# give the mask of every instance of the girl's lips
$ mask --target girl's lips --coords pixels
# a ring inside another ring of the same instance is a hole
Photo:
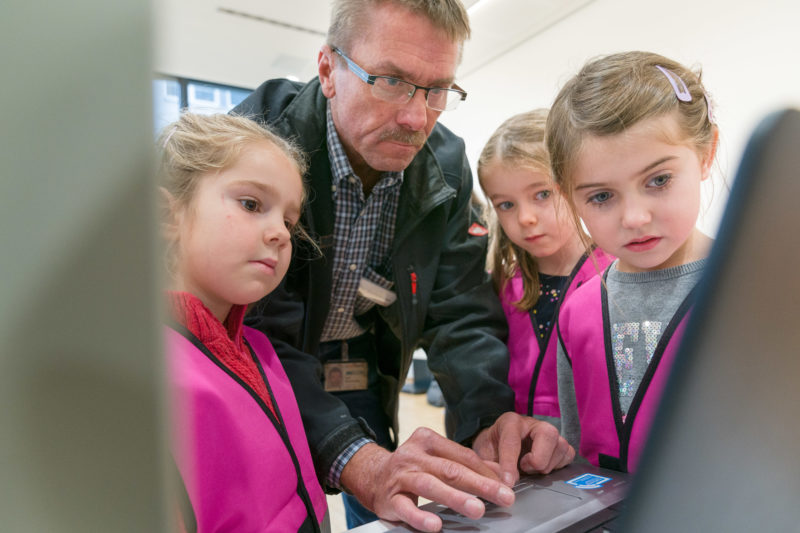
[[[273,259],[266,259],[262,260],[251,261],[255,264],[259,265],[263,268],[270,273],[274,273],[277,265],[277,260]]]
[[[528,242],[533,242],[543,237],[543,234],[538,234],[540,235],[529,236],[531,237],[525,237],[524,240]]]
[[[660,242],[661,238],[657,237],[648,236],[643,238],[632,241],[625,245],[625,248],[634,252],[642,252],[647,251],[653,248]]]

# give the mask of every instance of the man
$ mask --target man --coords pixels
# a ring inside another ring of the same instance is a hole
[[[513,394],[507,384],[508,356],[502,339],[507,332],[502,312],[484,270],[486,237],[471,208],[472,179],[462,141],[436,122],[442,110],[454,108],[467,95],[454,84],[455,72],[469,28],[466,12],[458,0],[335,0],[327,43],[318,54],[319,77],[306,84],[269,80],[232,111],[265,121],[303,146],[310,158],[309,199],[302,221],[321,247],[321,257],[308,247],[298,248],[284,284],[254,308],[249,324],[262,329],[273,342],[296,392],[319,478],[329,493],[344,489],[349,528],[373,518],[354,499],[387,520],[402,520],[423,531],[441,529],[441,519],[416,507],[417,496],[443,503],[474,519],[485,512],[480,497],[503,506],[512,504],[518,464],[523,470],[547,472],[570,462],[575,453],[550,425],[513,414]],[[442,388],[454,426],[454,441],[472,445],[475,452],[421,428],[396,450],[398,391],[418,345],[426,349],[430,368]],[[343,373],[343,386],[325,388],[322,377],[338,367]]]

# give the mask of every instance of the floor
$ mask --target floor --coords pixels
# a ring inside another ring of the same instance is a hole
[[[423,426],[433,429],[444,436],[444,408],[435,407],[427,403],[426,394],[417,394],[401,393],[399,409],[399,434],[401,443],[405,441],[417,427]],[[342,503],[341,496],[327,496],[331,520],[331,533],[340,533],[347,530]]]

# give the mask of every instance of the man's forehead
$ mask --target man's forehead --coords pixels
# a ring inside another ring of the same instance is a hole
[[[370,74],[392,76],[431,86],[454,81],[460,57],[460,48],[454,43],[448,41],[437,47],[397,38],[372,39],[365,35],[354,41],[349,56]]]

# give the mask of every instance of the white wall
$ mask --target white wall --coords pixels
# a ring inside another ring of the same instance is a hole
[[[317,56],[327,30],[330,9],[328,0],[159,0],[154,3],[154,70],[160,74],[183,77],[253,89],[267,79],[292,75],[301,80],[309,79],[316,75]],[[278,21],[292,22],[313,32],[299,31],[253,19],[244,18],[220,12],[218,8],[227,8]],[[297,13],[302,13],[302,18],[297,21]]]
[[[719,166],[715,180],[712,205],[699,223],[700,228],[711,235],[715,234],[727,192],[719,180],[724,175],[732,183],[740,156],[751,130],[763,115],[782,106],[800,106],[800,71],[798,67],[800,4],[786,0],[765,0],[743,4],[722,0],[675,0],[655,3],[638,0],[597,0],[460,81],[470,96],[457,111],[443,114],[441,121],[466,139],[468,156],[474,167],[483,145],[495,128],[508,116],[531,108],[549,106],[562,83],[578,70],[587,59],[602,54],[636,49],[653,51],[690,65],[702,65],[704,83],[716,102],[722,143],[718,158]]]

